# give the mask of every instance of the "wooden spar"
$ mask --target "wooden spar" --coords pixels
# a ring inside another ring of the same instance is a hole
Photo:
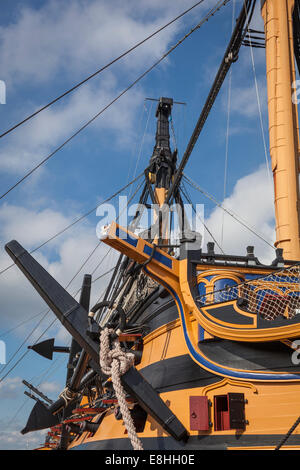
[[[266,45],[266,59],[268,98],[270,150],[274,182],[275,200],[276,234],[276,241],[275,246],[283,249],[285,258],[289,259],[300,260],[300,246],[299,241],[300,235],[299,212],[299,131],[297,105],[293,103],[292,96],[294,92],[292,85],[295,80],[295,70],[292,16],[295,0],[265,0],[262,4],[262,15],[265,23]]]

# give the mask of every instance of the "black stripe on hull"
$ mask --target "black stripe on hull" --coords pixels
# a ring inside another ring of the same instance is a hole
[[[159,393],[171,391],[201,387],[218,382],[223,378],[218,376],[217,376],[203,369],[191,359],[188,354],[159,361],[139,370],[139,371],[143,376],[152,386]]]
[[[268,370],[291,373],[298,373],[300,369],[292,363],[292,352],[290,348],[280,342],[254,343],[249,343],[235,342],[227,340],[218,340],[211,343],[199,343],[198,347],[202,353],[212,361],[226,367],[247,370],[257,370],[264,371]]]
[[[205,436],[201,435],[197,436],[190,436],[186,443],[176,441],[171,437],[143,438],[139,436],[143,444],[144,450],[156,450],[163,451],[180,450],[184,451],[207,450],[227,450],[228,447],[245,447],[268,446],[277,446],[284,436],[280,435],[235,435],[210,436],[212,435]],[[88,442],[80,444],[69,450],[99,450],[124,451],[132,450],[132,446],[128,438],[112,439]],[[291,435],[286,444],[287,445],[300,445],[300,435]]]
[[[148,299],[144,304],[138,311],[135,317],[131,321],[137,324],[146,324],[147,328],[146,332],[148,334],[153,331],[162,326],[179,318],[178,311],[175,302],[170,295],[163,299],[159,297],[159,292],[156,295]]]
[[[267,371],[273,371],[293,373],[299,372],[299,366],[293,365],[291,358],[291,350],[279,341],[263,343],[256,343],[238,342],[215,338],[214,341],[199,343],[198,346],[201,352],[212,361],[222,366],[234,369],[238,369],[250,371],[254,370]],[[175,302],[169,297],[162,299],[156,294],[155,300],[147,306],[141,315],[137,323],[141,323],[146,322],[148,327],[147,334],[164,325],[178,318],[178,311]]]

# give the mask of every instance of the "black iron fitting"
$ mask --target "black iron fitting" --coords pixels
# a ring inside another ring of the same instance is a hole
[[[156,187],[163,187],[168,188],[170,185],[171,177],[174,173],[176,165],[177,155],[177,151],[172,153],[170,146],[169,118],[171,114],[173,103],[173,99],[169,98],[161,97],[158,103],[156,113],[157,123],[156,140],[152,156],[150,160],[150,164],[149,171],[156,175]]]

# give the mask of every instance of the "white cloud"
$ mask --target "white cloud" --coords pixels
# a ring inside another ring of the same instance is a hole
[[[0,36],[2,40],[2,47],[0,53],[0,67],[13,81],[52,81],[56,74],[63,72],[73,77],[92,66],[98,67],[103,65],[122,53],[166,23],[180,12],[194,4],[193,0],[185,0],[177,3],[171,0],[162,2],[158,0],[122,2],[121,0],[115,0],[113,6],[102,0],[90,0],[83,2],[76,0],[61,2],[57,0],[51,0],[37,10],[27,6],[22,8],[15,22],[0,29]],[[126,69],[131,72],[140,67],[148,60],[153,60],[161,55],[178,30],[182,28],[183,21],[196,22],[202,15],[203,10],[208,10],[215,0],[207,0],[204,5],[199,6],[188,16],[170,26],[137,49],[122,62]]]
[[[242,178],[237,182],[231,195],[225,199],[223,205],[239,216],[266,239],[272,243],[274,236],[274,215],[272,182],[267,177],[266,169],[263,167],[255,172]],[[57,239],[41,252],[34,253],[34,257],[41,263],[58,282],[65,286],[72,278],[97,245],[95,227],[88,224],[76,226]],[[64,227],[74,218],[57,211],[48,209],[40,210],[5,204],[0,211],[0,232],[3,240],[7,241],[12,238],[16,239],[29,250],[49,237],[49,226],[52,234]],[[28,281],[15,266],[1,276],[0,291],[2,302],[2,322],[6,323],[8,318],[13,318],[16,322],[33,315],[44,309],[45,305]],[[244,254],[247,245],[255,245],[257,255],[264,261],[273,259],[275,251],[229,216],[225,214],[224,221],[224,252],[232,254]],[[68,289],[72,294],[80,288],[84,272],[90,274],[108,251],[107,245],[101,244]],[[220,242],[221,230],[223,220],[223,212],[220,208],[216,208],[206,221],[209,228]],[[117,255],[112,249],[94,275],[93,279],[107,271],[114,265]],[[105,279],[101,279],[93,284],[92,295],[92,303],[97,301],[109,278],[108,274]],[[58,334],[58,339],[63,344],[70,339],[63,327],[58,327],[60,322],[56,322],[55,327],[48,332],[48,338],[53,333]],[[51,312],[35,333],[34,340],[38,337],[54,317]],[[2,268],[10,264],[10,258],[3,252],[0,257]],[[33,326],[31,322],[18,332],[22,334]]]
[[[11,91],[17,93],[26,89],[41,91],[42,87],[52,92],[54,83],[62,83],[62,90],[79,80],[133,44],[185,8],[192,4],[193,0],[178,2],[171,0],[144,0],[128,2],[115,1],[115,8],[103,1],[55,1],[48,2],[35,10],[25,5],[14,23],[0,28],[0,69],[6,73],[5,78]],[[0,148],[0,167],[3,172],[19,173],[29,169],[60,143],[111,99],[142,70],[164,52],[180,28],[179,24],[167,30],[156,40],[150,42],[97,79],[54,107],[49,109],[4,140]],[[4,243],[14,237],[28,249],[33,248],[76,218],[76,214],[40,208],[38,202],[34,207],[6,204],[0,208],[0,235]],[[54,241],[41,252],[35,252],[34,257],[63,285],[67,284],[96,245],[95,228],[87,223],[76,227]],[[232,194],[225,201],[225,205],[239,214],[267,238],[273,240],[273,206],[272,195],[263,169],[251,175],[247,175],[238,182]],[[45,305],[40,297],[18,269],[14,267],[0,277],[1,321],[10,327],[44,309]],[[97,131],[112,131],[116,137],[112,144],[129,143],[134,127],[137,105],[145,98],[140,88],[127,95],[102,118],[98,119],[93,126]],[[273,258],[273,251],[226,215],[224,233],[224,250],[230,254],[244,253],[247,245],[252,244],[256,246],[256,252],[262,259]],[[233,108],[240,114],[250,118],[257,114],[257,102],[254,88],[239,86],[233,93]],[[33,433],[20,438],[19,429],[1,433],[0,444],[1,448],[34,447],[42,442],[44,433]],[[92,272],[108,249],[102,244],[68,290],[73,293],[80,287],[83,274]],[[57,321],[44,338],[54,336],[58,345],[66,345],[70,338],[63,326]],[[219,241],[223,213],[217,208],[207,220],[208,225]],[[18,377],[3,383],[2,394],[15,393],[19,390]],[[94,278],[112,267],[117,254],[113,251],[96,272]],[[96,302],[105,286],[107,278],[92,285],[92,304]],[[60,386],[55,382],[46,381],[42,386],[43,393],[56,395]],[[37,108],[40,103],[33,97],[23,103],[23,115]],[[55,316],[51,311],[46,320],[40,325],[29,343],[36,339]],[[5,253],[0,252],[0,266],[5,267],[12,261]],[[32,327],[30,323],[17,331],[22,340]],[[201,15],[197,8],[190,16],[194,24]],[[205,8],[216,2],[212,0],[205,2]]]
[[[232,193],[224,202],[225,206],[239,215],[252,227],[258,230],[267,239],[273,240],[274,232],[273,192],[264,167],[255,172],[240,179],[237,183]],[[77,233],[71,233],[56,245],[56,261],[51,260],[51,251],[42,254],[34,254],[56,279],[64,285],[68,282],[95,246],[96,236],[93,228],[86,226],[79,229]],[[5,314],[10,313],[10,317],[23,318],[37,311],[35,303],[37,295],[32,287],[18,270],[14,268],[1,277],[0,294],[3,305],[2,314],[2,320]],[[224,242],[223,246],[226,253],[235,254],[244,254],[246,246],[255,244],[255,252],[262,262],[270,262],[274,257],[274,251],[237,223],[226,215],[224,229]],[[18,442],[16,438],[18,432],[9,430],[0,438],[0,448],[11,448],[15,446],[32,448],[40,444],[43,440],[35,433],[26,439],[27,435]],[[44,235],[43,227],[45,218],[48,213],[30,210],[30,216],[37,233],[23,232],[29,246],[36,242]],[[20,391],[20,378],[6,379],[0,387],[0,397],[5,398],[11,397]],[[5,210],[1,213],[3,218],[0,230],[7,234],[22,230],[28,219],[24,216],[19,218],[23,223],[14,228],[8,216],[10,206],[6,206]],[[220,230],[222,222],[222,209],[216,208],[205,222],[220,241]],[[92,271],[107,250],[106,246],[100,245],[92,259],[87,265],[72,288],[80,287],[83,273]],[[47,332],[47,337],[55,336],[57,344],[66,344],[63,339],[67,339],[64,328],[57,321],[57,326]],[[50,395],[56,396],[60,389],[59,384],[46,380],[40,387],[43,392]],[[111,253],[96,274],[99,275],[113,266],[116,253]],[[67,218],[63,213],[51,211],[52,225],[56,227]],[[92,303],[96,302],[104,285],[100,280],[93,288],[93,298]],[[28,214],[28,209],[19,206],[19,214]],[[34,338],[43,331],[46,325],[42,324],[39,328]],[[12,212],[16,218],[18,209],[14,205]],[[50,318],[54,318],[54,314],[50,314]],[[18,291],[18,296],[13,294]]]
[[[249,87],[244,87],[234,86],[232,90],[231,99],[231,107],[232,115],[238,114],[246,118],[252,118],[257,117],[259,120],[259,104],[260,102],[260,108],[263,113],[267,110],[266,85],[264,81],[258,81],[258,87],[259,101],[257,96],[255,84],[253,79],[253,85]],[[225,101],[224,104],[225,107]]]
[[[15,399],[19,396],[22,386],[23,388],[22,379],[19,377],[15,377],[11,378],[9,377],[0,382],[0,396],[1,400],[10,399]]]
[[[264,31],[264,22],[261,13],[261,2],[256,2],[256,6],[255,8],[253,17],[251,23],[251,28],[256,30],[263,31]]]
[[[106,78],[98,88],[88,85],[74,93],[69,100],[58,106],[46,110],[15,133],[10,135],[5,139],[0,148],[0,169],[10,173],[24,173],[42,160],[58,146],[61,144],[95,115],[105,106],[111,102],[119,92],[114,81],[114,77],[110,75],[110,79]],[[119,101],[117,106],[113,106],[105,112],[105,118],[99,117],[90,125],[89,129],[115,132],[114,144],[128,144],[131,140],[133,133],[132,124],[137,112],[137,108],[143,99],[140,91],[136,89],[125,95]]]
[[[56,396],[59,391],[60,393],[61,389],[61,385],[56,382],[50,382],[46,381],[48,382],[43,382],[39,385],[38,389],[43,393],[47,395],[47,394]]]
[[[45,209],[38,212],[34,210],[5,203],[0,208],[0,214],[1,236],[2,240],[8,241],[14,237],[18,237],[18,241],[29,249],[31,249],[46,240],[50,235],[58,232],[70,223],[71,219],[56,211],[49,209]]]
[[[261,167],[260,169],[238,180],[233,190],[232,194],[225,199],[222,204],[227,209],[235,214],[257,233],[270,243],[274,242],[275,233],[274,228],[274,208],[272,178],[269,178],[265,167]],[[230,216],[226,214],[224,216],[224,234],[223,249],[226,254],[237,255],[241,255],[246,254],[246,248],[249,244],[255,246],[255,253],[262,262],[270,263],[274,259],[275,255],[274,249],[244,227]],[[223,222],[223,210],[217,207],[206,220],[207,225],[216,238],[219,243],[221,239],[221,230]],[[209,235],[206,240],[210,240]]]
[[[13,23],[0,27],[0,69],[8,87],[22,93],[22,104],[18,108],[18,121],[20,115],[25,116],[39,107],[42,103],[37,103],[34,98],[24,100],[24,87],[29,86],[33,97],[36,89],[40,95],[44,83],[52,94],[53,82],[57,83],[55,90],[62,79],[67,81],[68,85],[60,85],[65,89],[71,85],[110,60],[152,32],[184,9],[193,4],[191,0],[175,3],[170,0],[163,2],[152,2],[142,1],[123,2],[116,0],[114,7],[106,2],[91,0],[83,2],[76,0],[63,2],[53,0],[36,9],[24,5]],[[3,172],[23,174],[44,158],[83,124],[114,98],[135,79],[139,70],[143,70],[161,56],[185,22],[201,17],[203,9],[207,10],[213,2],[211,0],[193,11],[188,17],[172,25],[150,41],[144,44],[130,55],[97,78],[55,106],[42,112],[39,116],[5,138],[0,147],[0,167]],[[112,145],[132,143],[137,107],[145,98],[141,90],[135,88],[123,97],[104,114],[105,118],[99,117],[90,127],[115,133]]]
[[[96,227],[87,223],[76,226],[47,245],[44,250],[35,252],[33,256],[40,262],[59,283],[66,286],[95,248],[98,243],[96,235]],[[29,251],[68,224],[76,216],[68,217],[60,212],[47,209],[43,210],[31,209],[7,204],[0,209],[0,229],[1,239],[5,243],[12,239],[16,239]],[[2,326],[10,319],[10,328],[14,323],[25,319],[41,311],[46,310],[46,305],[17,267],[13,267],[1,275],[0,289],[1,305],[1,320]],[[80,288],[84,274],[93,272],[109,249],[106,245],[100,244],[91,258],[79,273],[68,289],[73,294]],[[93,279],[106,272],[114,265],[116,254],[111,250],[94,274]],[[93,285],[91,302],[95,302],[104,288],[110,275],[96,282]],[[38,337],[54,317],[54,313],[49,313],[47,318],[35,332],[34,339]],[[11,260],[3,250],[0,254],[0,265],[2,269],[10,264]],[[59,340],[64,341],[68,339],[64,328],[59,328]],[[24,336],[27,330],[32,328],[32,324],[30,323],[17,332]],[[60,322],[56,322],[56,332]],[[47,333],[53,335],[53,329]]]
[[[96,67],[103,65],[151,33],[185,6],[194,3],[189,1],[174,6],[174,2],[158,2],[152,5],[147,2],[124,2],[116,1],[114,6],[103,1],[92,0],[84,2],[77,0],[62,2],[53,0],[36,9],[26,6],[22,8],[15,22],[0,28],[0,35],[2,46],[0,53],[0,68],[4,71],[6,80],[16,82],[48,82],[57,78],[57,74],[62,72],[67,74],[71,77],[81,74],[86,70],[91,71]],[[179,26],[176,24],[165,30],[160,36],[147,43],[139,50],[124,61],[124,66],[130,70],[136,67],[140,67],[149,57],[154,58],[161,54]],[[145,5],[149,11],[146,16]]]
[[[46,431],[38,431],[24,435],[20,434],[20,429],[24,428],[24,423],[19,422],[14,424],[14,426],[9,428],[7,426],[7,421],[3,420],[0,423],[0,449],[5,450],[31,450],[40,447],[45,441]]]

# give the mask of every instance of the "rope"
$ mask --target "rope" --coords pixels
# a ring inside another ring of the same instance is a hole
[[[45,314],[31,332],[22,343],[17,350],[9,360],[3,367],[0,371],[1,375],[7,367],[12,361],[17,354],[34,332],[40,324],[49,313],[51,309],[48,309]],[[78,275],[83,268],[94,253],[101,243],[100,241],[89,255],[80,268],[69,282],[65,288],[66,290]],[[0,383],[8,376],[23,359],[29,352],[28,348],[23,354],[17,361],[1,379],[0,377]],[[54,324],[58,320],[55,317],[48,326],[35,342],[35,345],[40,339]],[[108,274],[115,269],[115,266],[92,281],[93,283],[100,279],[104,277]],[[92,273],[93,274],[100,266],[108,254],[111,250],[110,248],[101,260]],[[126,207],[127,207],[138,191],[143,183],[141,183],[137,188],[134,193],[129,200]],[[75,297],[81,291],[81,287],[73,296]],[[32,253],[38,249],[39,247],[30,252]],[[140,178],[141,174],[140,176],[133,180],[134,181]],[[131,183],[130,183],[125,187],[129,187]],[[0,274],[5,271],[4,269]],[[43,313],[42,311],[38,316]],[[14,266],[14,262],[11,266]],[[63,231],[67,230],[65,228]],[[115,196],[112,196],[110,199]],[[118,191],[121,192],[122,190]],[[82,217],[79,218],[82,219]]]
[[[150,117],[153,105],[153,102],[152,102],[148,112],[148,116],[146,122],[144,131],[140,145],[138,156],[136,159],[136,163],[134,173],[133,172],[135,178],[137,171],[138,167],[141,157],[144,144],[145,138],[148,128]],[[131,186],[129,193],[129,197],[131,196],[131,192],[132,188]],[[128,177],[129,179],[129,174]],[[130,169],[129,170],[130,172]]]
[[[67,231],[68,230],[86,218],[100,207],[113,199],[135,182],[139,180],[144,173],[142,173],[129,183],[124,186],[119,190],[113,194],[113,195],[106,199],[98,205],[94,207],[84,214],[80,216],[71,223],[41,244],[33,249],[28,253],[32,254],[37,251],[50,242]],[[4,268],[0,271],[0,275],[7,271],[16,265],[13,263]]]
[[[130,413],[126,400],[126,396],[120,378],[134,363],[134,355],[130,353],[124,353],[117,338],[113,343],[112,348],[110,346],[110,334],[114,330],[106,328],[102,330],[100,337],[100,365],[104,374],[111,376],[114,390],[120,407],[120,411],[132,445],[134,450],[144,450],[141,442],[137,435],[133,420]]]
[[[222,253],[222,254],[226,254],[225,253],[220,245],[215,238],[212,233],[209,229],[207,225],[202,219],[197,212],[193,203],[190,196],[189,195],[186,187],[184,182],[183,182],[181,190],[182,193],[185,197],[188,202],[192,207],[193,211],[198,219],[202,223],[204,227],[207,231],[211,237]],[[183,189],[184,187],[184,191]]]
[[[192,180],[184,174],[184,178],[189,184],[189,185],[193,187],[201,193],[229,215],[240,224],[271,247],[271,248],[275,250],[275,247],[262,236],[244,222],[243,221],[240,216],[237,215],[227,209],[219,202],[212,196],[204,190]]]
[[[270,185],[272,185],[271,173],[269,164],[267,147],[263,122],[262,109],[260,97],[256,70],[254,57],[253,50],[253,42],[252,40],[250,31],[248,29],[249,42],[251,58],[252,65],[254,78],[255,88],[258,108],[260,123],[262,137],[264,150],[265,160],[266,164],[267,174]]]
[[[203,3],[204,0],[200,0],[189,8],[173,19],[136,44],[126,51],[108,63],[92,74],[87,77],[83,80],[51,101],[47,104],[37,110],[33,113],[22,120],[1,134],[0,139],[20,126],[47,108],[75,90],[88,81],[127,55],[141,45],[162,31],[176,21],[188,13],[193,9]]]
[[[215,6],[215,7],[210,10],[205,17],[182,38],[166,52],[151,66],[121,92],[117,96],[86,122],[66,140],[29,171],[1,195],[0,196],[0,200],[8,194],[24,181],[49,160],[58,152],[91,124],[109,108],[131,89],[155,68],[179,46],[192,34],[204,24],[221,9],[221,7],[226,5],[231,0],[219,0]]]

